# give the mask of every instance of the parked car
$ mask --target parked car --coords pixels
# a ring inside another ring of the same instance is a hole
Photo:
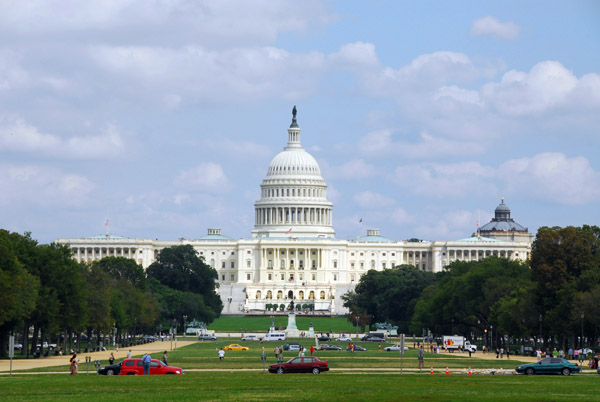
[[[518,349],[515,351],[515,355],[519,355],[520,354],[524,356],[535,356],[536,354],[536,352],[533,347],[529,346],[523,346],[523,347]],[[519,349],[521,349],[523,350],[519,350]]]
[[[145,343],[148,343],[153,342],[157,339],[154,336],[150,335],[145,335],[140,339]]]
[[[342,348],[338,346],[334,345],[324,344],[320,345],[319,344],[318,350],[326,350],[324,351],[331,350],[336,350],[334,351],[342,350]]]
[[[216,341],[217,339],[217,337],[213,335],[207,334],[200,334],[198,339],[201,341]]]
[[[354,345],[354,351],[367,351],[367,349],[359,345],[355,344]],[[348,351],[352,351],[351,347],[349,346],[345,349]]]
[[[572,373],[578,373],[581,371],[581,367],[562,358],[544,358],[535,363],[525,364],[516,367],[516,373],[524,373],[528,375],[541,374],[556,374],[569,375]]]
[[[327,335],[322,335],[318,337],[318,340],[323,342],[327,342],[331,341],[331,338]]]
[[[247,335],[243,337],[242,336],[241,341],[257,341],[260,339],[255,335]]]
[[[383,349],[386,351],[400,351],[402,347],[401,346],[400,344],[393,344],[395,345],[388,346]],[[406,346],[404,346],[404,351],[408,351],[409,348]]]
[[[300,351],[302,346],[298,343],[287,343],[283,345],[283,350],[286,351],[286,350],[293,351]]]
[[[328,371],[329,369],[327,361],[323,361],[311,356],[307,356],[303,357],[296,357],[286,362],[279,364],[274,364],[269,367],[269,372],[272,373],[282,374],[287,373],[309,373],[318,374],[323,371]]]
[[[341,336],[336,339],[336,341],[347,342],[351,342],[352,340],[352,338],[350,336],[342,334]]]
[[[123,362],[118,363],[101,367],[98,370],[98,374],[101,375],[119,375],[121,370],[121,368]]]
[[[249,351],[250,349],[248,347],[239,345],[240,344],[231,344],[222,348],[227,351]]]
[[[365,335],[361,340],[364,342],[385,342],[385,338],[379,336],[371,335]]]
[[[120,375],[143,375],[143,364],[141,358],[134,358],[130,359],[125,359],[122,363],[121,368]],[[179,367],[169,366],[158,360],[152,358],[150,368],[150,375],[177,374],[183,374],[183,370]]]

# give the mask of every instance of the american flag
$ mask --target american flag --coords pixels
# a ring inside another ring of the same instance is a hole
[[[286,234],[290,234],[292,232],[292,228],[290,228],[286,233]]]
[[[105,223],[105,227],[106,225],[108,228],[109,224],[109,220],[107,219]]]

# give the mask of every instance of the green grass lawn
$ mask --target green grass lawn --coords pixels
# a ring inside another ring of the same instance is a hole
[[[239,333],[242,328],[244,332],[267,332],[271,324],[271,316],[257,317],[235,316],[221,316],[208,326],[208,329],[218,332],[235,332]],[[315,330],[317,333],[332,331],[336,333],[343,332],[355,332],[356,328],[344,317],[314,317],[296,316],[296,323],[299,330],[304,331],[308,331],[310,322],[312,322]],[[286,328],[289,317],[285,316],[273,316],[273,320],[276,328]]]
[[[492,376],[440,375],[344,373],[328,372],[317,376],[310,374],[283,375],[265,374],[258,372],[210,372],[191,372],[181,376],[88,376],[80,374],[76,378],[65,375],[45,375],[6,377],[0,378],[0,393],[3,401],[81,401],[122,401],[143,400],[176,401],[305,401],[494,401],[555,401],[594,400],[598,395],[598,379],[594,376]]]
[[[225,369],[255,369],[262,368],[262,363],[260,358],[261,346],[260,342],[240,342],[240,338],[220,338],[215,342],[199,342],[177,350],[169,351],[169,364],[187,369],[210,369],[214,368]],[[315,356],[328,361],[331,369],[370,368],[399,369],[401,365],[405,368],[417,368],[417,350],[411,348],[404,356],[401,362],[400,352],[392,352],[378,351],[378,343],[356,342],[369,350],[368,351],[351,353],[344,350],[340,351],[317,351]],[[466,369],[470,366],[474,369],[497,369],[501,368],[512,369],[522,362],[515,358],[509,360],[505,359],[497,359],[488,360],[469,358],[468,354],[456,353],[451,354],[447,353],[435,354],[425,353],[425,368],[427,372],[432,365],[436,370],[445,369],[446,365],[451,369]],[[227,351],[224,363],[220,363],[217,354],[218,349],[233,343],[238,343],[249,347],[251,351]],[[268,365],[275,363],[273,348],[283,342],[264,342]],[[68,365],[63,366],[34,369],[27,371],[43,372],[68,371]],[[308,349],[315,342],[310,339],[293,339],[292,342],[298,342]],[[158,347],[170,350],[170,342],[159,342],[152,345],[154,349]],[[287,359],[297,356],[298,352],[285,351],[283,356]],[[347,344],[343,342],[329,342],[345,348]],[[158,352],[152,355],[158,359],[162,358],[162,353]],[[84,362],[80,367],[80,371],[85,371],[86,366]],[[85,361],[85,354],[80,354],[80,360]],[[109,364],[103,360],[102,365]],[[388,344],[381,344],[383,348]]]

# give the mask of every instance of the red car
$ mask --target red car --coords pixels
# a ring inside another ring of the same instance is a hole
[[[140,358],[133,358],[129,359],[125,359],[121,365],[121,370],[119,375],[143,375],[144,373],[142,359]],[[152,358],[150,366],[150,375],[177,374],[183,374],[183,370],[178,367],[169,366],[158,360]]]
[[[322,371],[328,371],[329,369],[327,361],[322,361],[315,357],[309,356],[304,357],[296,357],[286,362],[279,364],[274,364],[269,367],[269,372],[272,373],[282,374],[287,373],[309,373],[318,374]]]

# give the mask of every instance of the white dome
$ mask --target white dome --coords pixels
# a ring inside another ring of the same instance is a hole
[[[302,176],[303,178],[307,178],[307,176],[314,176],[310,179],[321,178],[321,174],[319,166],[315,158],[303,149],[301,148],[293,148],[291,149],[287,149],[281,152],[273,158],[269,165],[266,178],[274,178],[274,176],[285,176],[289,178],[291,176]]]
[[[283,150],[273,158],[269,165],[266,176],[261,185],[261,198],[255,202],[255,228],[253,232],[253,237],[322,237],[333,238],[335,234],[332,225],[332,203],[327,200],[327,185],[323,178],[318,164],[314,157],[304,150],[300,141],[300,129],[296,123],[294,107],[292,124],[288,130],[288,144]]]

